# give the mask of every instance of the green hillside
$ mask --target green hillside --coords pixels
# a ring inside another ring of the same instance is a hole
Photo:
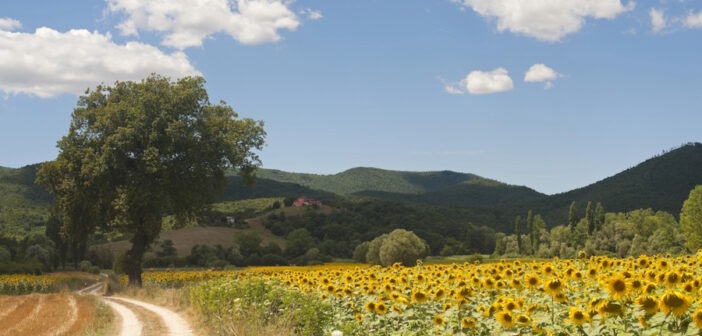
[[[262,179],[301,185],[312,189],[326,191],[342,195],[369,192],[378,192],[408,194],[417,194],[439,190],[464,183],[471,184],[498,185],[505,185],[500,182],[483,178],[477,175],[447,171],[421,172],[395,171],[375,168],[359,167],[350,169],[340,173],[331,175],[323,175],[285,172],[280,170],[260,169],[257,174]]]
[[[567,219],[568,207],[572,201],[577,201],[582,216],[587,201],[602,202],[608,212],[622,212],[642,208],[667,211],[678,216],[683,202],[693,187],[702,184],[702,144],[696,143],[686,145],[650,159],[634,167],[590,185],[564,193],[548,196],[523,186],[515,186],[469,174],[446,171],[432,172],[414,172],[394,171],[371,168],[356,168],[332,175],[323,175],[292,173],[277,170],[263,169],[258,170],[258,179],[253,187],[246,187],[238,176],[231,175],[220,201],[236,201],[245,199],[296,197],[304,195],[321,199],[325,202],[348,207],[348,200],[364,199],[408,203],[418,206],[428,206],[466,208],[470,213],[483,215],[464,219],[479,225],[485,224],[497,228],[509,227],[511,219],[518,215],[524,216],[529,209],[542,214],[551,226],[564,223]],[[3,233],[15,236],[22,236],[32,231],[41,231],[52,198],[43,189],[34,184],[37,164],[17,169],[0,168],[0,229]],[[485,211],[492,215],[484,217]]]
[[[50,195],[42,188],[35,185],[34,182],[38,165],[31,165],[18,169],[0,168],[0,232],[10,236],[23,236],[32,231],[43,231],[43,225],[46,220],[51,199]]]
[[[691,143],[652,158],[620,173],[584,187],[545,198],[511,206],[524,212],[528,208],[532,208],[546,214],[549,219],[563,222],[567,219],[569,205],[573,201],[578,202],[580,211],[584,214],[585,206],[587,201],[602,202],[608,212],[624,212],[641,208],[648,208],[665,211],[678,216],[683,204],[689,193],[696,185],[702,185],[702,143]]]

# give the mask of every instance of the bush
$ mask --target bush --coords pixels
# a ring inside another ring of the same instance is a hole
[[[114,255],[112,251],[105,247],[91,247],[88,251],[86,256],[88,261],[102,269],[112,269],[114,260]]]
[[[0,247],[0,262],[9,262],[11,259],[11,255],[9,251],[5,248],[1,246]]]
[[[90,268],[94,266],[92,264],[91,262],[87,260],[84,260],[79,263],[79,270],[82,272],[89,272]]]
[[[263,255],[260,259],[260,264],[263,266],[287,266],[289,263],[287,259],[281,256],[273,254],[265,254],[267,255]]]
[[[398,262],[405,266],[412,266],[416,265],[417,260],[422,259],[428,254],[428,247],[425,241],[418,237],[413,232],[401,229],[397,229],[393,231],[383,240],[379,250],[379,261],[381,265],[388,266]]]
[[[376,265],[380,264],[380,249],[388,235],[384,234],[378,237],[377,237],[370,242],[368,246],[368,250],[366,254],[366,262]]]
[[[35,259],[31,259],[21,263],[9,261],[0,262],[0,274],[33,274],[37,275],[42,273],[44,266],[42,263]]]
[[[364,242],[360,244],[355,247],[352,257],[354,261],[361,263],[363,263],[367,262],[366,258],[367,252],[368,254],[369,246],[370,242]]]

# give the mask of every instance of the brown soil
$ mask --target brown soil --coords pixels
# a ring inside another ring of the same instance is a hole
[[[53,336],[74,335],[92,322],[95,315],[95,309],[88,299],[64,293],[45,295],[34,294],[16,298],[20,303],[0,321],[0,335],[25,336]],[[7,299],[3,298],[0,302],[4,303]]]

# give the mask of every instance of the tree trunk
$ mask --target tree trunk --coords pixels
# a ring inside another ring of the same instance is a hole
[[[126,267],[126,271],[128,278],[128,285],[142,287],[142,270],[141,266],[143,258],[148,242],[146,236],[142,233],[137,233],[132,240],[132,247],[127,253]]]

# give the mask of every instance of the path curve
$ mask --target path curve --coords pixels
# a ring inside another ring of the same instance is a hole
[[[121,325],[119,336],[141,336],[142,332],[142,324],[138,319],[134,312],[125,306],[115,302],[109,299],[105,299],[105,303],[119,315],[122,322]]]
[[[178,314],[168,309],[152,304],[133,299],[122,297],[111,297],[109,301],[118,300],[144,308],[158,315],[162,320],[168,331],[168,336],[194,336],[188,323]]]

